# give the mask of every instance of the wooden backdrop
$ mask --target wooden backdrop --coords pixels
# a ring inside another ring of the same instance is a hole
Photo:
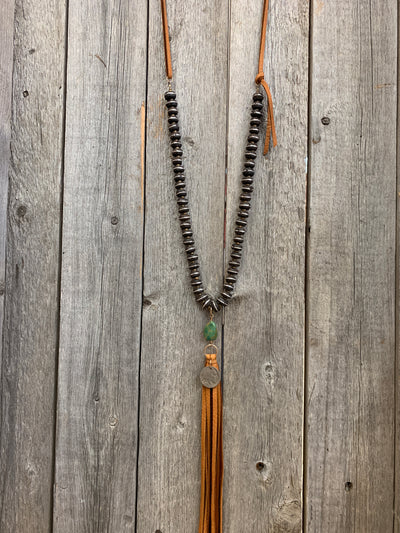
[[[159,0],[2,0],[0,7],[0,284],[2,341],[0,387],[0,532],[14,533],[191,533],[197,531],[200,483],[200,384],[197,377],[203,363],[202,329],[208,317],[192,298],[175,203],[163,96],[166,86]],[[400,533],[399,395],[396,391],[400,367],[396,355],[396,214],[398,6],[396,0],[313,0],[271,0],[264,71],[273,93],[279,145],[264,158],[259,151],[252,213],[236,294],[223,316],[217,315],[224,390],[224,531],[228,533],[295,532],[324,533]],[[179,103],[193,224],[205,282],[212,293],[220,289],[224,270],[224,226],[230,246],[258,56],[262,0],[168,0],[174,80]]]

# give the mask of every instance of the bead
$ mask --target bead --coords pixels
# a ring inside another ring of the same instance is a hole
[[[183,190],[178,190],[176,191],[176,195],[180,198],[182,198],[186,197],[187,193],[186,190],[182,189]]]
[[[165,91],[164,96],[167,101],[174,100],[175,100],[176,96],[176,93],[173,91],[170,90],[166,92]]]
[[[211,305],[211,306],[215,312],[218,312],[220,309],[220,307],[218,303],[214,300],[212,300]]]
[[[241,194],[240,196],[240,200],[243,201],[250,201],[251,199],[251,195],[249,194]]]
[[[198,287],[193,290],[193,293],[196,295],[200,295],[204,292],[204,288],[202,287]]]
[[[256,159],[256,153],[249,151],[250,152],[245,152],[245,157],[248,159]]]
[[[240,209],[249,210],[251,206],[252,205],[248,202],[241,202],[239,205],[239,207]]]
[[[188,261],[192,261],[196,260],[197,262],[198,258],[198,255],[194,254],[191,255],[187,257]]]
[[[186,205],[188,204],[188,200],[184,198],[182,198],[178,200],[177,203],[179,205]]]
[[[248,218],[249,214],[247,211],[239,211],[238,214],[239,217],[242,218]]]
[[[261,119],[263,115],[260,111],[252,111],[251,113],[251,117],[254,118]]]
[[[232,298],[232,295],[224,291],[220,293],[222,294],[221,295],[224,299],[229,300]]]
[[[194,246],[191,246],[185,250],[187,254],[189,254],[193,253],[196,249]]]
[[[233,241],[239,243],[243,243],[244,239],[242,236],[237,236],[233,238]]]
[[[199,265],[198,263],[194,263],[190,265],[189,264],[189,269],[192,270],[194,270],[199,269]]]
[[[191,237],[193,234],[192,230],[188,229],[189,230],[184,231],[182,235],[185,237]]]
[[[225,281],[226,281],[231,284],[237,283],[235,282],[237,281],[236,277],[232,276],[228,276]]]
[[[216,339],[218,334],[216,324],[212,321],[210,320],[206,325],[203,330],[204,337],[206,341],[212,341]],[[214,301],[210,302],[213,303],[213,302]]]
[[[231,248],[236,251],[239,251],[239,253],[242,249],[242,245],[240,244],[235,244],[237,243],[233,244],[232,244]]]
[[[244,167],[252,169],[255,167],[255,162],[251,160],[249,160],[244,162]]]
[[[171,115],[168,119],[168,123],[171,124],[178,123],[178,119],[177,115]]]
[[[191,224],[188,222],[182,222],[180,225],[182,229],[187,229],[191,227]]]
[[[184,170],[185,170],[183,166],[175,166],[173,170],[176,174],[184,172]]]
[[[190,221],[190,215],[187,214],[183,214],[179,216],[179,220],[183,222],[188,221]]]
[[[182,143],[178,140],[174,140],[176,141],[171,142],[171,147],[174,148],[180,148],[182,147]]]
[[[244,177],[246,178],[242,178],[242,184],[247,185],[252,185],[253,181],[253,178],[251,177]]]
[[[239,271],[238,273],[238,270],[234,269],[228,269],[227,272],[228,273],[232,275],[238,275]]]
[[[245,192],[249,193],[253,192],[254,188],[252,185],[246,185],[242,186],[242,191]]]
[[[168,110],[168,116],[177,116],[178,112],[179,111],[175,108],[171,108],[169,109]]]
[[[194,239],[190,238],[185,238],[184,237],[183,242],[185,246],[187,245],[191,245],[194,244]]]
[[[257,135],[251,134],[252,135],[249,135],[247,140],[249,141],[247,142],[258,143],[260,139],[261,138]]]
[[[180,213],[184,213],[189,212],[189,207],[185,206],[181,207],[180,206],[178,210],[179,212]]]
[[[255,152],[257,149],[257,145],[251,143],[246,146],[246,150],[249,151]]]
[[[226,305],[227,307],[227,303],[222,297],[218,297],[217,300],[217,302],[221,304],[221,305],[225,307]]]
[[[243,220],[239,219],[236,220],[236,225],[241,226],[246,226],[247,224],[247,222]]]
[[[254,126],[251,126],[249,130],[250,134],[258,135],[259,133],[259,128]]]
[[[255,92],[253,95],[253,100],[256,101],[260,101],[260,103],[263,99],[263,94],[259,92]]]
[[[259,126],[261,124],[261,120],[258,118],[252,118],[250,121],[250,125],[255,126]]]
[[[236,234],[240,235],[244,235],[245,233],[245,229],[243,228],[236,228],[235,231]]]
[[[200,272],[197,270],[193,270],[195,271],[191,272],[190,276],[193,278],[199,277],[200,276]]]
[[[175,184],[175,189],[180,192],[181,190],[185,189],[185,185],[186,186],[184,182],[182,181]]]
[[[185,175],[183,174],[179,174],[174,176],[174,180],[175,182],[184,181],[185,179]]]
[[[174,99],[172,100],[170,100],[166,102],[166,107],[168,108],[172,108],[172,107],[176,108],[178,105],[177,101]]]
[[[241,253],[239,251],[235,251],[235,252],[231,254],[231,257],[239,259],[241,259]]]
[[[201,285],[202,285],[202,281],[200,280],[193,280],[191,283],[191,284],[193,287],[197,287]]]
[[[202,307],[205,308],[211,303],[211,299],[207,294],[207,299],[204,300],[202,304]]]
[[[172,155],[175,157],[179,157],[183,155],[183,151],[181,149],[177,148],[173,150]]]
[[[179,140],[181,139],[181,135],[179,133],[175,132],[170,135],[170,138],[172,141]]]
[[[182,158],[176,158],[172,159],[172,162],[174,166],[181,165],[182,165],[183,161]]]
[[[179,131],[179,125],[175,123],[176,124],[171,124],[168,128],[171,133],[177,131]]]
[[[236,261],[229,261],[228,265],[229,264],[232,267],[237,267],[237,269],[240,265],[240,262]],[[241,238],[243,238],[242,236]]]
[[[206,294],[202,295],[196,298],[196,301],[201,302],[205,300],[205,299],[209,297],[207,296],[209,295]]]
[[[252,104],[252,109],[255,110],[262,110],[263,108],[263,104],[259,102],[256,102]]]
[[[249,168],[245,168],[242,173],[245,176],[253,176],[255,172],[254,170]]]

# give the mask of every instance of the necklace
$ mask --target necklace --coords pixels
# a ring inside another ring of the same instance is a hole
[[[196,300],[202,308],[209,311],[210,319],[203,331],[205,339],[208,343],[205,348],[205,364],[200,374],[202,386],[201,449],[201,493],[199,527],[199,533],[222,533],[223,456],[222,433],[222,406],[221,375],[217,360],[217,348],[214,342],[218,333],[213,319],[215,313],[226,307],[233,296],[241,261],[245,233],[250,210],[260,125],[263,117],[263,97],[258,86],[263,86],[267,95],[267,122],[264,155],[268,152],[271,136],[275,147],[277,143],[274,121],[271,92],[264,78],[263,64],[269,0],[264,0],[258,68],[258,73],[255,79],[257,89],[252,98],[249,132],[244,156],[245,160],[242,175],[242,188],[228,267],[224,277],[223,288],[218,297],[214,298],[205,291],[201,277],[199,257],[196,252],[183,164],[183,150],[179,128],[177,95],[172,89],[172,66],[166,4],[166,0],[161,0],[165,59],[168,82],[168,91],[164,94],[166,105],[170,138],[173,171],[180,225],[190,273],[191,285]]]

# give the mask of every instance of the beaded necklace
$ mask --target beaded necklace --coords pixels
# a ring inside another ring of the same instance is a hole
[[[264,0],[258,68],[258,72],[255,81],[257,89],[252,98],[250,125],[244,157],[245,161],[242,173],[242,190],[239,201],[239,206],[231,248],[230,260],[224,278],[223,288],[218,297],[214,298],[205,291],[201,277],[199,259],[196,251],[192,228],[189,201],[187,193],[183,162],[183,152],[178,117],[178,106],[176,93],[172,89],[172,66],[166,4],[166,0],[161,0],[166,73],[168,80],[168,90],[165,94],[174,178],[180,225],[191,278],[191,284],[195,298],[202,308],[209,311],[210,319],[203,331],[205,339],[208,343],[205,348],[205,364],[200,374],[202,389],[201,442],[201,493],[199,527],[199,533],[222,533],[223,454],[222,433],[222,406],[221,375],[217,360],[217,348],[213,341],[217,339],[217,330],[213,315],[226,307],[233,296],[241,261],[243,245],[249,214],[256,156],[260,125],[263,117],[263,97],[258,86],[263,86],[267,95],[267,120],[264,156],[268,151],[272,136],[273,146],[277,145],[271,92],[264,78],[263,65],[269,0]]]

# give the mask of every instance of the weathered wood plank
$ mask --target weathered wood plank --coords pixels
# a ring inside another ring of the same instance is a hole
[[[309,324],[308,329],[308,404],[307,531],[312,531],[393,532],[394,404],[394,342],[396,162],[397,1],[386,1],[384,11],[379,1],[361,0],[357,3],[341,2],[314,2],[312,49],[311,169],[308,293]]]
[[[0,49],[0,340],[2,336],[4,313],[5,273],[6,237],[6,233],[7,223],[6,218],[7,210],[8,188],[8,175],[10,159],[11,115],[12,89],[13,51],[14,11],[14,0],[4,0],[0,5],[0,40],[1,44]],[[0,361],[2,347],[0,342]]]
[[[11,133],[11,159],[9,177],[8,225],[5,312],[0,388],[1,406],[0,439],[0,530],[6,532],[50,532],[52,489],[54,406],[54,378],[57,353],[59,230],[63,120],[65,3],[48,0],[31,1],[17,0],[15,14],[12,126]],[[1,37],[7,37],[13,29],[9,27]],[[0,22],[7,24],[12,20],[11,15]]]
[[[68,68],[66,116],[65,162],[61,291],[59,378],[57,425],[54,527],[55,532],[108,532],[135,531],[136,462],[138,374],[142,286],[141,281],[143,235],[143,204],[142,200],[146,77],[146,55],[147,5],[145,1],[131,3],[127,1],[102,3],[100,7],[88,1],[71,0],[69,4]]]
[[[200,445],[201,389],[199,374],[204,364],[204,339],[201,331],[209,317],[194,300],[178,219],[163,93],[167,90],[165,74],[161,16],[159,0],[151,0],[149,17],[149,55],[146,204],[143,329],[142,334],[139,471],[138,490],[138,532],[186,533],[197,530],[200,501]],[[186,2],[167,2],[174,73],[174,88],[177,92],[188,192],[192,209],[192,224],[205,287],[213,293],[220,289],[222,278],[226,126],[228,1],[219,2],[190,0]]]
[[[304,264],[307,134],[308,2],[304,0],[286,3],[271,2],[267,36],[264,73],[273,95],[279,145],[264,158],[260,149],[257,161],[252,206],[236,294],[226,311],[224,331],[225,487],[225,529],[231,533],[254,532],[300,532],[302,519],[302,455],[304,332]],[[249,4],[245,2],[232,2],[228,186],[228,246],[230,246],[241,183],[240,179],[257,68],[262,0]],[[260,143],[264,144],[265,123]]]
[[[400,93],[399,89],[400,71],[400,55],[398,52],[397,75],[397,140],[397,219],[396,223],[397,231],[396,254],[397,263],[396,266],[396,349],[395,359],[396,363],[395,370],[395,397],[396,401],[395,410],[395,418],[396,422],[395,433],[395,448],[394,463],[395,473],[394,488],[395,492],[394,497],[394,533],[400,533],[400,379],[400,326],[400,259],[399,255],[400,247],[400,183],[399,179],[400,173],[400,111]],[[397,28],[400,28],[400,11],[398,8],[398,24]],[[399,52],[400,44],[400,34],[397,35],[398,40],[397,45]]]

